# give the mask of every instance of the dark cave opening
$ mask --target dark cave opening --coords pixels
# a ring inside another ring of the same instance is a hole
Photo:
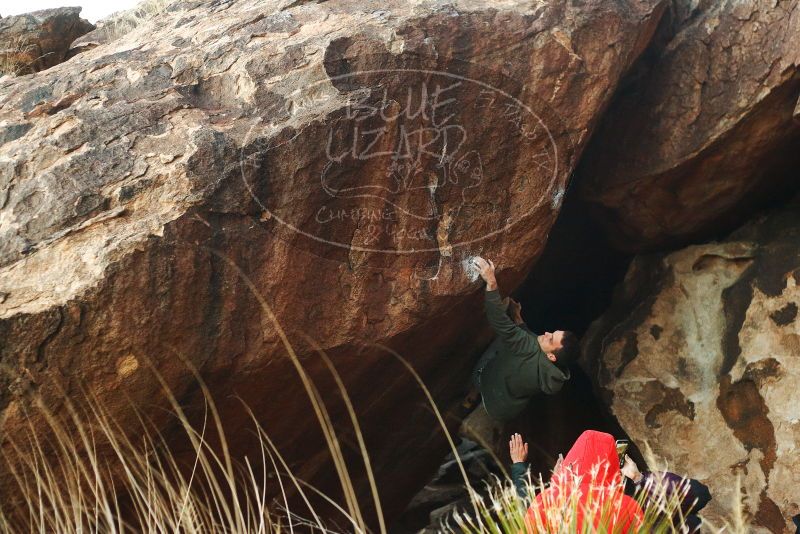
[[[616,250],[608,240],[603,229],[592,217],[591,211],[575,190],[567,196],[558,218],[551,231],[545,248],[534,268],[523,283],[512,295],[522,304],[523,319],[534,332],[570,330],[581,338],[593,320],[599,317],[610,305],[615,287],[622,281],[633,256]],[[523,415],[511,424],[507,430],[520,433],[529,443],[529,459],[532,473],[548,474],[560,453],[565,454],[578,436],[585,430],[592,429],[610,433],[620,440],[628,437],[603,402],[595,393],[591,379],[577,364],[572,370],[572,377],[557,396],[542,395],[533,402]],[[632,444],[631,453],[635,460],[643,465],[638,449]]]
[[[599,225],[593,221],[585,204],[577,194],[568,195],[562,209],[551,231],[545,248],[534,268],[523,283],[512,295],[522,304],[522,315],[527,325],[535,331],[571,330],[581,337],[591,322],[608,307],[614,288],[623,278],[632,256],[613,249]]]

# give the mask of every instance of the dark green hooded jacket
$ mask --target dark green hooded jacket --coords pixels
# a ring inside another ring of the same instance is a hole
[[[515,324],[507,314],[498,290],[485,291],[485,308],[488,320],[501,342],[495,344],[497,348],[497,354],[487,362],[480,375],[480,388],[485,408],[491,417],[500,421],[508,421],[523,411],[532,397],[540,393],[554,394],[561,390],[564,382],[570,378],[570,370],[561,368],[549,360],[540,346],[536,335],[525,326]]]

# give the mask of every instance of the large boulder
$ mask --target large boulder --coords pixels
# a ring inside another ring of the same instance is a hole
[[[753,531],[781,533],[787,527],[786,518],[798,513],[800,478],[800,421],[796,402],[800,381],[800,320],[800,201],[786,209],[756,220],[722,242],[693,246],[665,255],[641,256],[634,261],[611,309],[593,325],[585,341],[585,355],[595,381],[617,419],[636,443],[649,443],[658,457],[665,459],[674,471],[700,479],[709,486],[714,497],[705,516],[718,521],[732,515],[736,479],[740,476],[745,494],[745,510],[754,522]]]
[[[619,248],[629,251],[653,250],[665,246],[681,245],[734,229],[771,196],[797,184],[797,166],[800,161],[796,148],[800,138],[800,15],[797,2],[674,0],[653,44],[614,101],[586,154],[581,168],[583,196],[590,202]]]
[[[15,74],[26,74],[47,69],[67,59],[71,43],[77,38],[93,30],[95,26],[79,16],[81,7],[63,7],[38,11],[0,19],[0,64]]]
[[[137,428],[130,402],[144,408],[166,428],[175,422],[151,407],[161,396],[149,368],[156,368],[182,404],[202,406],[201,392],[183,360],[198,368],[217,399],[235,451],[246,452],[257,445],[243,401],[250,406],[301,478],[322,484],[331,480],[329,457],[305,391],[280,337],[281,324],[330,408],[334,425],[341,431],[346,454],[358,453],[346,413],[329,373],[302,333],[326,350],[344,379],[359,414],[387,514],[394,514],[433,471],[446,445],[415,381],[383,345],[409,359],[443,406],[462,395],[475,351],[490,335],[482,313],[482,290],[466,260],[479,253],[496,259],[503,290],[514,289],[537,258],[561,204],[570,173],[619,79],[648,43],[664,7],[659,0],[628,2],[433,1],[190,1],[180,2],[116,40],[87,51],[41,74],[0,81],[0,354],[0,415],[3,448],[44,423],[30,417],[34,397],[58,414],[64,397],[90,392],[127,428]]]

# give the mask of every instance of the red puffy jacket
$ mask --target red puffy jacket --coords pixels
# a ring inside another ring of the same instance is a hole
[[[635,532],[642,520],[642,510],[635,500],[625,495],[614,438],[611,434],[590,430],[584,432],[576,441],[553,476],[549,487],[538,495],[530,507],[526,518],[528,532],[582,532],[584,521],[591,520],[595,532],[622,533]],[[569,512],[577,507],[577,513]]]

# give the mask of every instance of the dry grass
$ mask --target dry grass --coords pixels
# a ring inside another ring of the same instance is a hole
[[[294,474],[271,439],[245,404],[241,408],[249,413],[261,446],[260,457],[237,466],[229,452],[224,430],[211,395],[199,374],[189,366],[206,399],[207,420],[199,430],[193,427],[174,395],[155,369],[150,366],[193,450],[194,466],[188,475],[182,470],[167,441],[145,414],[138,413],[141,428],[124,430],[95,397],[87,396],[77,407],[64,395],[67,416],[55,417],[42,402],[34,402],[35,418],[47,421],[47,441],[39,434],[43,429],[31,427],[26,443],[12,443],[2,452],[6,470],[12,473],[17,487],[5,489],[16,498],[0,501],[0,531],[9,533],[46,532],[72,533],[97,532],[209,532],[256,533],[294,531],[295,527],[334,533],[313,509],[311,494],[321,498],[340,512],[348,524],[348,532],[367,533],[364,516],[339,440],[325,405],[269,305],[236,264],[218,254],[237,271],[259,301],[265,316],[278,336],[303,383],[323,433],[346,500],[343,507]],[[377,511],[379,532],[386,533],[380,498],[354,408],[335,368],[325,352],[318,349],[339,387],[354,426],[372,492],[372,507]],[[311,513],[302,518],[289,509],[288,488],[292,487]],[[266,494],[270,473],[278,482],[281,498],[269,502]],[[411,365],[396,353],[419,382],[430,400],[434,401]],[[213,448],[206,438],[209,425],[220,444]],[[445,429],[441,415],[433,403],[433,409]]]
[[[174,413],[195,454],[192,471],[180,468],[166,440],[144,414],[138,414],[142,426],[133,432],[123,430],[97,400],[89,397],[80,409],[66,399],[67,416],[55,417],[40,405],[35,408],[47,421],[50,438],[46,443],[31,427],[28,442],[18,444],[2,458],[15,476],[15,508],[9,510],[10,499],[0,504],[0,531],[9,533],[46,532],[72,533],[97,532],[278,533],[297,529],[337,533],[313,510],[312,498],[321,496],[336,508],[347,523],[346,532],[364,533],[368,530],[334,431],[325,435],[345,496],[345,504],[336,503],[294,475],[273,441],[246,406],[261,444],[260,457],[237,464],[228,452],[225,431],[210,395],[201,378],[196,376],[206,398],[206,416],[200,429],[193,428],[183,410],[162,380],[162,386]],[[560,518],[558,529],[526,523],[526,505],[509,481],[495,480],[488,484],[488,499],[469,487],[472,509],[454,514],[441,528],[442,532],[483,533],[611,533],[601,527],[613,511],[589,500],[585,503],[592,517],[602,517],[598,531],[587,521],[582,531],[575,526],[579,505],[576,495],[548,505],[546,516]],[[681,532],[662,520],[663,515],[680,514],[680,496],[668,497],[665,487],[655,492],[660,498],[660,508],[647,507],[639,532],[671,534]],[[356,428],[373,491],[373,506],[378,512],[380,533],[386,532],[378,493],[353,408],[331,360],[324,358],[346,398],[346,404]],[[747,524],[741,512],[726,525],[717,528],[707,524],[704,532],[747,533]],[[310,518],[292,513],[287,495],[291,487],[305,504]],[[332,430],[319,394],[309,381],[321,423]],[[281,498],[268,500],[266,489],[272,474],[278,482]],[[533,496],[545,488],[541,481],[535,484],[528,480],[528,493]],[[98,453],[101,442],[110,444],[112,459]],[[207,438],[210,433],[221,436],[221,446],[212,447]]]
[[[344,503],[336,502],[294,475],[270,436],[245,404],[241,408],[249,414],[260,443],[260,457],[237,463],[229,452],[224,428],[210,393],[199,374],[187,363],[206,399],[206,416],[200,428],[195,428],[156,369],[148,367],[159,382],[194,456],[191,470],[182,469],[165,438],[145,414],[137,412],[140,429],[123,428],[96,398],[87,395],[80,407],[65,397],[66,415],[56,417],[41,403],[33,403],[36,417],[45,419],[47,440],[31,425],[27,441],[3,448],[3,459],[17,486],[3,489],[15,499],[4,498],[0,505],[0,531],[9,533],[54,532],[65,534],[95,532],[273,533],[307,531],[336,532],[313,510],[312,497],[325,499],[347,521],[347,532],[365,533],[369,530],[335,430],[325,404],[271,308],[249,278],[232,261],[212,250],[241,276],[260,303],[270,335],[277,333],[304,386],[325,439],[344,497]],[[469,484],[453,440],[429,390],[409,362],[390,348],[377,344],[367,344],[381,349],[402,363],[424,393],[449,442],[471,496],[471,509],[453,516],[454,526],[442,524],[442,531],[509,533],[524,532],[526,506],[509,482],[496,481],[489,486],[489,499],[480,496]],[[379,533],[387,533],[379,493],[356,414],[334,364],[321,348],[314,345],[337,383],[354,428],[371,491],[371,508],[377,511]],[[572,499],[558,505],[564,527],[557,532],[577,532],[572,527],[578,504]],[[310,512],[303,518],[290,509],[288,496],[290,487]],[[746,533],[746,523],[741,516],[717,531]],[[654,512],[646,516],[647,532],[677,532],[653,523]],[[269,500],[267,492],[271,475],[277,482],[279,497]],[[664,509],[670,512],[677,503],[665,498]],[[219,446],[212,446],[206,436],[217,435]],[[543,488],[529,483],[531,494]]]
[[[614,528],[608,526],[614,524],[613,518],[617,512],[609,500],[593,499],[593,493],[581,504],[579,492],[569,493],[561,498],[546,502],[543,515],[549,520],[546,525],[539,516],[534,516],[534,521],[530,522],[526,501],[519,497],[515,487],[508,481],[495,480],[487,486],[488,498],[474,493],[472,499],[479,509],[478,515],[457,511],[444,520],[440,527],[441,531],[451,533],[475,534],[485,532],[511,534],[530,534],[541,532],[552,534],[615,534],[621,532],[620,527]],[[682,498],[680,494],[668,492],[666,485],[661,486],[657,483],[652,486],[658,505],[643,506],[645,498],[641,495],[636,499],[644,511],[642,521],[631,533],[642,534],[682,534],[682,530],[667,518],[674,517],[678,519],[677,524],[681,524],[683,518],[680,507]],[[723,525],[714,525],[703,519],[703,532],[716,533],[747,534],[750,528],[740,512]],[[541,480],[535,483],[527,482],[529,498],[545,490],[547,486]],[[624,489],[621,482],[606,488],[611,492],[620,492]],[[582,509],[585,519],[579,529],[578,515]],[[579,479],[575,483],[579,487]]]
[[[11,76],[15,76],[29,70],[30,66],[30,62],[24,61],[21,58],[26,56],[30,50],[34,47],[28,40],[20,36],[13,39],[7,39],[0,42],[0,77],[7,75]]]
[[[542,479],[534,481],[529,476],[526,481],[527,499],[521,499],[511,481],[494,480],[487,485],[488,498],[472,492],[472,501],[480,511],[476,514],[456,512],[444,520],[441,526],[442,532],[470,534],[480,533],[529,534],[544,532],[551,534],[616,534],[624,531],[610,527],[617,511],[613,506],[614,501],[609,499],[597,499],[595,491],[602,487],[611,495],[623,493],[624,483],[621,477],[610,486],[593,484],[595,478],[606,480],[596,467],[590,476],[590,483],[593,490],[582,503],[580,491],[564,492],[559,498],[545,500],[542,512],[548,524],[543,524],[543,518],[535,514],[532,523],[526,505],[548,487]],[[658,477],[649,478],[645,491],[634,497],[643,512],[642,520],[633,532],[637,534],[682,534],[681,526],[684,519],[681,505],[688,487],[683,488],[683,492],[670,490],[669,482]],[[715,525],[703,519],[703,533],[749,534],[750,530],[742,508],[743,496],[738,478],[733,505],[733,516],[722,525]],[[646,462],[656,471],[669,471],[669,466],[655,457],[648,443],[643,446]],[[570,473],[567,477],[568,487],[580,488],[581,477]],[[580,529],[578,515],[585,515]]]

